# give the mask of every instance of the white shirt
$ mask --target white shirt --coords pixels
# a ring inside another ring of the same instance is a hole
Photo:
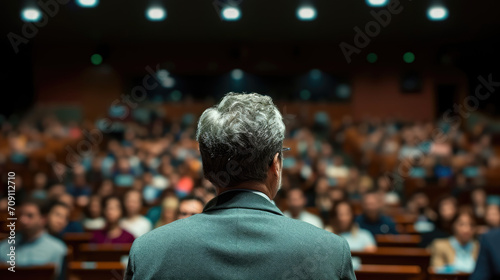
[[[274,204],[273,200],[272,202],[271,200],[267,195],[262,192],[248,189],[233,189],[231,190],[225,191],[224,193],[230,192],[233,191],[246,191],[251,192],[255,194],[263,197],[270,202]]]
[[[90,218],[85,218],[83,221],[83,225],[85,229],[92,230],[98,230],[102,229],[106,226],[106,222],[104,218],[103,217],[100,217],[92,219]]]
[[[121,227],[130,233],[136,238],[152,230],[152,225],[150,221],[146,218],[144,216],[140,216],[131,220],[127,218],[123,218],[120,222],[120,227]]]
[[[324,228],[322,220],[318,217],[317,216],[306,211],[302,211],[296,219],[309,223],[317,227],[322,229]],[[285,211],[284,214],[286,216],[292,218],[291,214],[289,211]]]

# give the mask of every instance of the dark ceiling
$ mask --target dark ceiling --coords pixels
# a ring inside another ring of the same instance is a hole
[[[338,44],[342,41],[352,42],[355,26],[363,27],[373,19],[369,12],[379,10],[367,6],[364,0],[335,1],[331,0],[313,1],[318,13],[317,20],[310,22],[297,21],[295,10],[301,1],[279,0],[241,0],[242,19],[236,22],[221,21],[212,0],[166,0],[162,2],[169,16],[163,22],[150,22],[145,17],[145,10],[151,1],[135,1],[101,0],[98,7],[89,9],[79,8],[72,0],[67,5],[60,5],[60,9],[39,32],[34,40],[39,46],[59,44],[65,45],[77,43],[138,44],[147,44],[181,42],[204,42],[213,43],[233,41],[248,42],[326,42]],[[431,22],[426,17],[426,10],[432,1],[426,0],[400,0],[402,12],[393,16],[389,25],[382,29],[376,40],[378,45],[389,42],[397,43],[433,45],[486,39],[499,34],[500,20],[500,1],[487,0],[467,1],[463,0],[447,1],[450,17],[442,22]],[[2,34],[12,32],[20,34],[23,24],[19,16],[24,1],[16,0],[4,0],[2,4]]]

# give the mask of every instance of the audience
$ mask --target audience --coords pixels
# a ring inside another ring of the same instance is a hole
[[[168,224],[174,221],[178,215],[177,210],[178,212],[179,204],[179,200],[177,197],[173,196],[169,196],[165,198],[164,197],[161,208],[161,213],[160,217],[156,223],[155,228]]]
[[[91,243],[132,243],[135,239],[133,235],[127,231],[121,228],[119,224],[124,212],[125,212],[124,207],[119,197],[115,196],[110,196],[103,199],[102,205],[106,225],[104,229],[94,231]]]
[[[437,215],[434,221],[433,229],[429,231],[422,233],[422,240],[419,247],[428,247],[432,242],[434,240],[438,238],[445,238],[449,237],[452,233],[452,219],[456,216],[457,210],[457,202],[455,198],[451,196],[445,196],[440,199],[438,203],[437,210]]]
[[[205,204],[202,199],[199,198],[194,196],[187,196],[183,198],[182,198],[179,203],[177,219],[182,219],[187,218],[194,215],[199,214],[203,211],[204,205]]]
[[[372,234],[368,231],[359,227],[355,222],[354,208],[347,200],[337,202],[333,207],[331,215],[331,223],[325,229],[343,237],[346,239],[350,247],[351,251],[373,251],[377,248],[375,239]]]
[[[396,229],[395,224],[391,218],[387,216],[382,213],[383,205],[383,201],[380,196],[379,192],[375,191],[371,191],[364,194],[362,198],[362,203],[363,213],[356,218],[356,222],[361,228],[366,230],[370,232],[373,236],[380,234],[398,234]]]
[[[58,275],[63,279],[64,269],[64,262],[67,251],[67,247],[63,242],[49,234],[46,229],[49,207],[43,202],[35,200],[25,201],[19,208],[19,216],[17,224],[21,229],[16,236],[15,243],[9,245],[8,240],[3,240],[0,244],[0,261],[4,264],[10,260],[8,255],[11,246],[15,246],[15,265],[20,267],[27,266],[31,266],[49,264],[54,264]]]
[[[303,192],[300,188],[293,188],[288,191],[287,196],[288,210],[284,212],[284,215],[291,218],[300,220],[311,224],[319,228],[323,228],[323,223],[319,217],[306,211],[305,208],[307,202]]]
[[[50,234],[55,237],[62,239],[65,230],[69,222],[70,213],[70,209],[67,205],[63,203],[58,201],[53,201],[49,207],[49,211],[47,217],[47,229]]]
[[[430,246],[431,256],[431,266],[443,272],[466,272],[470,273],[474,270],[479,250],[479,244],[474,239],[476,223],[474,214],[467,209],[465,209],[458,212],[452,220],[451,225],[453,235],[448,238],[442,238],[434,240]]]
[[[420,246],[433,248],[433,267],[453,267],[457,265],[470,272],[472,264],[468,252],[470,242],[476,254],[476,243],[467,239],[467,225],[471,219],[465,214],[456,219],[458,205],[467,204],[478,218],[478,225],[471,230],[485,238],[484,244],[493,244],[494,240],[489,233],[500,226],[500,210],[497,203],[490,202],[491,195],[496,193],[485,174],[497,172],[500,165],[494,139],[489,136],[492,125],[484,123],[456,128],[442,122],[405,122],[389,119],[368,118],[357,122],[347,117],[338,121],[329,120],[326,113],[326,122],[316,120],[310,126],[302,115],[287,124],[286,138],[292,148],[292,152],[284,154],[282,188],[274,201],[287,216],[307,222],[321,228],[327,223],[327,229],[345,237],[353,250],[372,250],[376,247],[375,236],[379,234],[417,233],[422,237]],[[0,124],[0,140],[4,140],[6,155],[0,154],[0,158],[7,168],[16,167],[21,171],[16,173],[16,203],[31,198],[55,201],[43,217],[45,234],[61,237],[67,232],[93,231],[92,243],[129,243],[152,229],[201,212],[204,205],[215,196],[215,189],[201,174],[199,152],[194,137],[196,126],[195,118],[168,118],[159,106],[131,108],[130,118],[125,122],[116,121],[117,130],[105,135],[87,156],[75,156],[75,164],[56,160],[60,151],[49,151],[40,158],[33,147],[51,147],[45,143],[46,139],[57,140],[75,139],[84,130],[100,129],[91,122],[84,122],[79,126],[62,122],[52,116],[20,120],[18,124],[6,122]],[[400,171],[400,164],[425,150],[425,159],[414,164],[406,177],[398,179],[394,172]],[[396,226],[393,219],[397,215],[407,215],[415,218],[414,224]],[[447,141],[433,141],[433,132],[441,128]],[[486,258],[496,258],[493,247],[483,249]],[[147,121],[136,119],[136,109],[146,112]],[[3,195],[0,199],[0,207],[5,210],[9,201]],[[33,137],[33,133],[44,137]]]
[[[85,216],[82,223],[86,231],[87,230],[99,230],[104,228],[106,224],[105,220],[102,216],[102,198],[98,195],[94,195],[90,197],[89,202],[84,212]]]
[[[141,215],[142,205],[142,195],[140,191],[136,190],[130,190],[125,194],[124,199],[125,210],[126,216],[120,220],[120,227],[133,234],[135,238],[136,238],[148,232],[152,229],[152,225],[150,221],[145,217]]]

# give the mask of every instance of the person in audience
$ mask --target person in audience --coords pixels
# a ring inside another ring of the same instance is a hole
[[[101,197],[107,197],[114,194],[114,186],[112,180],[108,179],[105,180],[103,180],[97,191],[97,194]]]
[[[66,189],[68,194],[72,195],[75,201],[75,204],[79,207],[85,207],[88,203],[89,196],[91,195],[91,187],[87,184],[86,179],[84,174],[77,174],[79,175],[75,175],[75,177],[72,183],[68,185]]]
[[[356,218],[356,223],[361,227],[359,228],[365,229],[372,233],[373,237],[379,234],[398,234],[394,221],[388,216],[382,214],[383,204],[383,199],[380,195],[378,191],[373,190],[364,194],[362,198],[362,205],[363,213]]]
[[[37,172],[34,177],[33,180],[33,189],[31,192],[31,197],[35,199],[46,199],[48,195],[47,191],[48,185],[48,179],[46,174],[42,172]]]
[[[437,217],[434,223],[434,228],[430,231],[421,233],[421,241],[419,246],[424,248],[429,246],[432,242],[434,240],[438,238],[446,238],[452,235],[452,221],[456,214],[458,210],[458,206],[457,201],[453,196],[444,196],[438,201],[437,212]]]
[[[479,227],[478,228],[478,233],[481,234],[485,233],[492,229],[494,229],[500,227],[500,206],[496,204],[488,204],[488,206],[486,207],[484,219],[485,224]]]
[[[165,197],[162,203],[161,210],[161,215],[159,219],[155,225],[155,228],[157,228],[175,221],[178,215],[177,213],[179,205],[179,199],[175,196],[168,196],[166,197]]]
[[[83,226],[79,220],[72,220],[71,217],[71,212],[72,214],[75,209],[74,202],[74,197],[67,193],[63,194],[57,198],[58,201],[68,206],[68,207],[70,211],[70,216],[69,221],[66,227],[61,234],[64,235],[64,233],[79,233],[84,232],[84,230]]]
[[[182,219],[187,218],[200,213],[203,211],[204,204],[203,200],[198,197],[194,196],[186,196],[180,200],[177,215],[177,219]]]
[[[110,196],[103,199],[103,209],[104,217],[106,221],[106,227],[101,230],[97,230],[93,232],[93,236],[90,241],[92,243],[132,243],[135,239],[133,235],[127,231],[121,228],[119,224],[120,220],[125,212],[124,207],[119,197],[115,196]]]
[[[472,190],[471,195],[472,206],[474,210],[474,214],[479,218],[484,218],[486,210],[487,202],[487,195],[484,189],[482,188],[476,188]]]
[[[69,206],[59,201],[50,202],[48,215],[47,216],[47,229],[50,234],[55,237],[62,239],[69,221],[70,214],[70,210]]]
[[[307,202],[303,192],[300,188],[292,188],[288,190],[287,196],[288,210],[284,212],[284,215],[291,218],[300,220],[311,224],[319,228],[323,228],[323,223],[321,219],[315,215],[310,213],[305,210],[305,207]]]
[[[377,249],[376,241],[370,231],[360,228],[355,222],[354,206],[349,201],[343,200],[334,204],[331,211],[331,223],[325,229],[343,237],[346,239],[350,247],[351,251],[367,251],[371,252]]]
[[[448,238],[442,238],[434,240],[430,246],[429,249],[431,253],[431,266],[439,271],[465,272],[470,273],[474,270],[479,250],[479,244],[474,239],[476,223],[476,219],[473,213],[468,209],[464,209],[459,211],[451,221],[453,235]]]
[[[85,217],[82,223],[85,230],[99,230],[104,228],[106,224],[105,220],[102,216],[102,206],[101,197],[97,195],[92,195],[89,200],[88,204],[84,211]]]
[[[39,200],[26,200],[23,204],[19,206],[19,212],[18,225],[20,229],[15,238],[15,244],[9,239],[3,240],[0,244],[0,260],[3,265],[12,260],[10,254],[15,255],[15,265],[20,267],[50,264],[54,264],[58,275],[63,279],[64,271],[64,262],[67,252],[67,247],[62,241],[50,235],[46,230],[48,209],[47,203]],[[15,246],[15,252],[13,253],[10,251],[11,246]]]
[[[398,194],[393,190],[389,179],[385,176],[381,176],[377,178],[376,184],[376,188],[380,193],[382,197],[385,204],[393,205],[401,203],[400,202],[400,198]]]
[[[481,237],[480,242],[479,257],[478,255],[476,266],[469,280],[489,280],[500,279],[500,229],[495,229],[488,232]]]
[[[124,229],[133,234],[135,238],[136,238],[152,230],[152,225],[150,221],[145,217],[141,213],[142,208],[143,204],[142,199],[142,193],[137,190],[130,190],[125,194],[124,199],[125,210],[126,215],[120,222],[120,226]]]

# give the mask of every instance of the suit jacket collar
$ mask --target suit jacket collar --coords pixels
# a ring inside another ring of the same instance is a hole
[[[220,209],[241,208],[252,209],[270,212],[279,215],[283,215],[283,213],[273,204],[264,198],[260,196],[249,191],[238,191],[234,191],[226,192],[221,194],[210,200],[204,208],[203,213],[207,212]]]

